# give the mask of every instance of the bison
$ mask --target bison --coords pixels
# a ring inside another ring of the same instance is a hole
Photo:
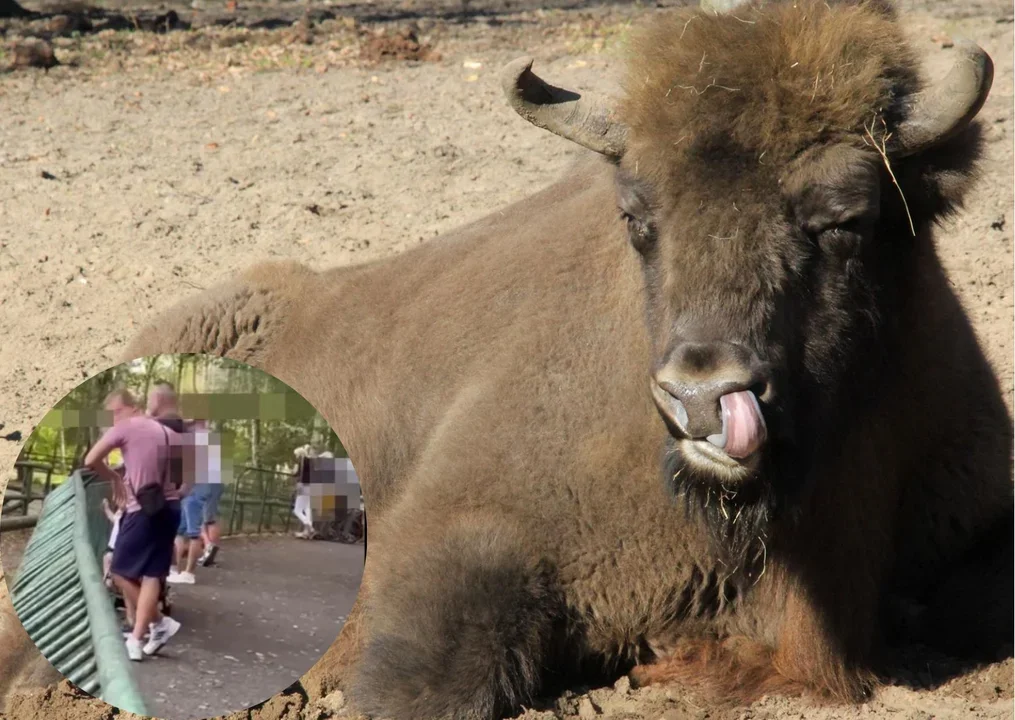
[[[637,682],[681,681],[744,703],[769,692],[804,692],[838,701],[859,701],[877,686],[890,643],[939,629],[955,588],[981,613],[991,609],[989,592],[1000,587],[999,618],[1011,639],[1012,424],[998,384],[938,259],[932,235],[935,223],[956,211],[975,177],[980,148],[978,113],[992,84],[992,62],[978,46],[959,44],[951,73],[929,86],[887,3],[798,1],[747,6],[732,15],[679,9],[633,36],[622,95],[611,101],[551,86],[522,58],[504,70],[508,101],[525,119],[589,150],[562,178],[517,204],[394,258],[319,272],[294,263],[264,263],[161,314],[129,344],[124,356],[201,351],[235,358],[271,372],[313,402],[343,440],[360,473],[373,539],[357,604],[340,638],[304,682],[345,689],[354,710],[379,718],[494,719],[513,712],[559,682],[633,671]],[[951,647],[957,652],[994,651],[998,636],[962,632]]]

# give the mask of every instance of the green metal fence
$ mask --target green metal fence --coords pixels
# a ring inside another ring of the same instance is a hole
[[[31,508],[41,503],[53,488],[63,482],[68,470],[61,470],[55,457],[43,457],[31,454],[23,453],[15,464],[16,478],[9,483],[3,496],[2,516],[0,516],[0,530],[29,528],[34,526],[37,521],[37,515],[32,514]]]
[[[227,484],[220,502],[221,530],[224,536],[237,534],[288,531],[292,522],[292,497],[295,486],[292,475],[274,470],[242,465],[231,482]]]
[[[100,498],[108,493],[108,484],[101,482],[94,475],[75,470],[68,481],[54,488],[46,499],[36,527],[26,548],[11,593],[14,607],[29,636],[53,666],[82,690],[115,706],[142,715],[147,715],[142,698],[133,677],[110,596],[102,582],[101,558],[110,526],[101,509]]]

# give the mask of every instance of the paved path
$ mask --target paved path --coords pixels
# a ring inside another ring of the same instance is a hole
[[[173,616],[183,624],[179,633],[154,657],[131,665],[150,714],[169,720],[189,720],[212,717],[240,710],[262,701],[291,685],[313,666],[337,636],[355,600],[362,574],[364,546],[270,536],[261,538],[225,539],[215,567],[196,569],[197,584],[173,586]]]

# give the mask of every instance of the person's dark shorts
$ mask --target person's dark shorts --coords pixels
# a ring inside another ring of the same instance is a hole
[[[181,515],[181,501],[172,500],[156,515],[149,517],[140,511],[127,513],[123,516],[110,568],[111,573],[136,581],[144,577],[163,578],[168,576],[174,553],[174,542]]]

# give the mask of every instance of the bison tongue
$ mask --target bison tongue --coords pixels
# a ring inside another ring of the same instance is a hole
[[[766,436],[765,422],[755,395],[750,391],[741,391],[723,395],[720,399],[722,415],[722,435],[710,435],[706,440],[723,449],[730,457],[743,458],[748,456],[760,447]]]

